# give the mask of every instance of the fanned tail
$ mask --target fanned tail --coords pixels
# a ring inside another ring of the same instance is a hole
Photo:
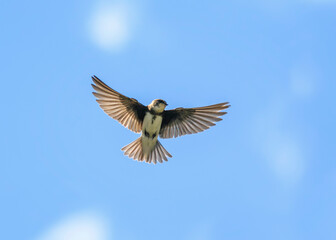
[[[140,136],[139,138],[127,145],[120,150],[124,151],[124,155],[125,155],[138,161],[144,161],[148,163],[152,163],[156,164],[158,162],[162,163],[164,159],[164,161],[168,161],[167,157],[172,157],[172,155],[163,147],[159,141],[158,140],[152,151],[148,154],[143,154],[142,140]]]

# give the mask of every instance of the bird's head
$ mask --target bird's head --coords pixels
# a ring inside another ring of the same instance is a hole
[[[149,110],[153,111],[157,113],[159,113],[163,112],[165,108],[168,104],[167,105],[166,101],[160,99],[156,99],[152,101],[151,104],[148,105]]]

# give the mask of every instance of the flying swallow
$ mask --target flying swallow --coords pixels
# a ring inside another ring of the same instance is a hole
[[[136,99],[127,97],[112,89],[97,77],[93,76],[93,82],[92,86],[95,91],[93,94],[97,99],[97,101],[104,112],[130,130],[137,133],[141,132],[141,136],[131,143],[125,146],[121,149],[125,155],[136,160],[155,164],[158,162],[168,161],[167,157],[173,157],[161,144],[158,140],[158,137],[165,138],[171,138],[201,132],[216,124],[214,122],[222,121],[221,116],[228,112],[221,111],[231,106],[226,102],[203,107],[191,108],[178,108],[171,110],[165,110],[167,105],[166,101],[159,99],[154,99],[147,107],[137,101]]]

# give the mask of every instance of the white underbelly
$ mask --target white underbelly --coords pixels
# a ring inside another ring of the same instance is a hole
[[[162,120],[162,116],[156,115],[152,115],[151,113],[147,112],[143,121],[142,134],[142,139],[143,151],[144,155],[148,154],[152,151],[156,144],[159,133],[161,126]]]

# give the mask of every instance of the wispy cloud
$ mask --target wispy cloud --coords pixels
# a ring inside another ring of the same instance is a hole
[[[36,240],[110,240],[110,236],[109,229],[107,222],[103,217],[96,213],[89,212],[81,213],[69,216],[52,226],[41,236]]]
[[[210,221],[205,221],[203,222],[198,224],[194,226],[185,238],[185,239],[190,240],[208,240],[213,239],[213,223],[212,225]]]
[[[292,185],[300,181],[304,173],[305,166],[304,157],[304,153],[298,133],[293,132],[286,128],[286,124],[288,124],[289,114],[287,110],[289,103],[282,98],[282,99],[271,104],[271,106],[258,116],[256,123],[253,127],[254,129],[255,141],[261,154],[266,161],[270,169],[274,174],[282,183]]]
[[[312,98],[316,91],[318,83],[318,72],[315,64],[307,55],[296,62],[289,71],[289,76],[287,80],[288,84],[286,89],[281,92],[275,93],[268,106],[260,112],[256,119],[254,127],[254,140],[257,144],[257,148],[263,157],[267,162],[271,170],[280,181],[286,184],[294,185],[300,181],[304,175],[307,163],[308,154],[307,153],[307,142],[304,137],[305,133],[301,130],[305,128],[302,124],[298,126],[299,122],[295,115],[305,101]]]
[[[295,96],[305,98],[310,97],[314,94],[316,78],[316,73],[314,69],[311,65],[307,64],[300,64],[300,65],[293,67],[293,68],[290,74],[290,88],[292,92]]]
[[[287,9],[288,9],[293,6],[308,6],[313,5],[323,7],[336,6],[336,0],[254,0],[253,2],[261,6],[267,10],[273,12],[282,12]]]
[[[96,45],[102,49],[114,52],[122,50],[129,42],[132,36],[133,32],[136,15],[135,7],[129,3],[122,2],[110,3],[106,3],[104,2],[99,4],[94,9],[91,17],[89,21],[89,33],[92,40]]]

